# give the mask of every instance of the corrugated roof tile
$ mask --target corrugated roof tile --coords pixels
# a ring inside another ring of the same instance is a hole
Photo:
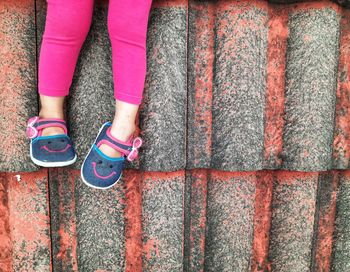
[[[0,18],[0,36],[1,40],[0,47],[0,112],[0,171],[34,171],[38,169],[31,161],[28,150],[28,142],[24,130],[28,118],[36,113],[38,109],[36,90],[36,63],[35,14],[34,1],[19,0],[14,4],[12,0],[5,0],[0,3],[1,20]]]
[[[183,271],[183,250],[184,244],[183,240],[184,216],[184,197],[185,175],[184,171],[176,171],[174,172],[167,172],[161,173],[147,172],[143,173],[141,186],[142,190],[142,223],[143,231],[142,235],[143,249],[142,247],[143,255],[143,267],[142,271],[156,271],[160,270],[167,271]]]
[[[27,173],[15,172],[17,173],[0,173],[0,196],[1,204],[0,226],[5,226],[5,233],[1,235],[6,239],[1,239],[0,246],[1,250],[0,257],[0,268],[4,271],[50,271],[52,266],[51,259],[51,248],[50,225],[48,194],[48,181],[47,170],[43,170],[39,172]]]
[[[316,198],[318,173],[309,173],[280,171],[275,173],[274,179],[271,209],[271,221],[269,255],[269,261],[272,271],[286,271],[290,272],[305,271],[309,269],[311,261],[315,211],[316,207]]]
[[[113,117],[113,85],[111,69],[111,53],[106,23],[108,3],[104,0],[97,1],[92,28],[80,56],[67,106],[69,127],[81,158],[73,168],[42,170],[30,174],[15,171],[37,171],[28,156],[28,145],[24,133],[25,120],[37,112],[36,75],[36,26],[39,46],[44,28],[46,4],[44,0],[14,2],[6,0],[0,3],[1,56],[6,61],[0,62],[2,86],[0,164],[0,271],[88,270],[139,271],[179,270],[196,271],[261,271],[348,270],[348,181],[348,171],[331,169],[348,169],[350,156],[349,128],[350,54],[350,18],[349,1],[242,1],[154,0],[149,23],[148,42],[148,69],[143,100],[137,120],[141,136],[145,142],[138,160],[128,164],[120,184],[109,191],[97,191],[85,186],[80,179],[79,167],[101,124]],[[16,142],[13,152],[8,147]]]

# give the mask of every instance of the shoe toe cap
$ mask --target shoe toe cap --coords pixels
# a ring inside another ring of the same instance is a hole
[[[83,181],[92,187],[104,189],[112,186],[119,180],[121,176],[124,163],[124,158],[122,157],[111,160],[99,153],[93,145],[82,166],[81,172]]]

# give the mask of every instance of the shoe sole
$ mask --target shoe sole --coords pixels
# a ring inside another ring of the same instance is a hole
[[[110,188],[116,185],[122,177],[122,173],[116,182],[111,185],[110,185],[107,187],[101,187],[95,186],[89,183],[84,179],[83,174],[83,167],[85,163],[86,159],[89,155],[93,147],[93,144],[92,144],[89,151],[87,155],[86,155],[81,167],[81,178],[83,182],[83,183],[92,188],[96,189],[105,190]],[[102,126],[99,130],[99,131],[93,143],[95,143],[101,132],[106,124],[110,123],[108,122],[107,122],[102,125]]]
[[[75,163],[77,159],[77,155],[75,153],[75,157],[71,160],[70,161],[56,162],[45,162],[35,159],[32,154],[32,146],[30,143],[30,155],[31,159],[36,165],[44,167],[62,167],[71,165]]]

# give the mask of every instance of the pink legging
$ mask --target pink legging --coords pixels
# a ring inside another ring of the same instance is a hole
[[[92,19],[94,0],[47,0],[48,5],[45,29],[39,59],[39,93],[48,96],[68,96],[73,76],[79,53],[89,31]],[[119,100],[130,103],[140,105],[142,98],[146,73],[146,42],[148,19],[152,0],[109,0],[108,21],[108,30],[112,47],[112,59],[114,86],[114,97]]]

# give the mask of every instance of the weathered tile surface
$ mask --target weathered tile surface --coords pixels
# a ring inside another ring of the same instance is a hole
[[[283,134],[283,151],[282,156],[284,169],[307,171],[319,171],[330,169],[332,164],[332,148],[334,124],[335,101],[337,67],[339,54],[338,48],[339,42],[339,17],[335,10],[331,8],[321,9],[298,9],[289,14],[289,35],[287,48],[286,65],[285,115],[285,122]]]
[[[350,210],[349,206],[350,196],[350,175],[349,171],[344,171],[340,177],[339,184],[336,207],[336,218],[335,222],[334,243],[333,252],[332,267],[332,271],[346,271],[350,270]]]
[[[54,168],[49,170],[50,184],[50,204],[51,226],[52,251],[53,259],[53,266],[55,271],[78,271],[77,254],[77,247],[76,206],[75,191],[76,173],[71,170],[60,168]]]
[[[0,172],[13,171],[34,171],[38,168],[31,162],[29,154],[29,142],[26,138],[25,133],[26,122],[31,116],[36,115],[38,106],[36,92],[36,55],[35,14],[34,1],[22,0],[17,1],[5,0],[0,1],[0,96]]]
[[[266,78],[267,22],[268,18],[267,5],[256,3],[252,5],[247,2],[223,1],[217,3],[216,9],[215,34],[215,60],[214,67],[212,113],[213,118],[212,137],[212,147],[211,168],[225,170],[236,170],[247,171],[261,168],[263,151],[264,121],[264,113]]]
[[[81,181],[79,171],[76,171],[75,178],[75,195],[76,207],[78,268],[82,271],[94,271],[98,270],[115,271],[124,271],[125,263],[125,244],[124,231],[125,227],[124,216],[125,203],[124,192],[124,178],[118,186],[113,187],[111,190],[101,190],[93,189],[87,186]]]
[[[272,203],[271,210],[272,214],[271,219],[270,242],[269,249],[269,261],[272,271],[284,271],[293,272],[308,271],[311,262],[312,252],[312,243],[313,235],[318,173],[309,173],[282,171],[277,171],[274,178]]]
[[[183,229],[184,219],[183,211],[185,176],[184,170],[175,172],[154,173],[149,172],[144,173],[142,181],[142,228],[143,232],[142,236],[143,246],[143,271],[183,271]]]
[[[204,264],[206,271],[245,271],[249,270],[252,244],[253,238],[255,187],[256,179],[255,172],[250,172],[244,173],[236,172],[212,171],[208,183],[206,234],[205,247],[205,262]]]
[[[140,165],[142,170],[153,171],[173,171],[185,168],[186,117],[187,81],[187,59],[186,55],[187,49],[187,5],[186,1],[172,1],[173,3],[165,1],[157,1],[151,12],[151,16],[149,20],[149,25],[147,49],[148,57],[148,68],[145,86],[144,102],[141,108],[140,122],[141,136],[144,140],[144,151],[140,155]]]
[[[43,272],[50,271],[51,267],[51,250],[50,227],[47,170],[43,170],[39,172],[25,173],[16,172],[0,174],[1,186],[7,190],[1,193],[6,195],[4,204],[7,206],[8,219],[7,228],[12,244],[12,249],[8,249],[12,254],[12,270],[3,270],[6,271],[34,271]]]
[[[349,167],[350,151],[349,132],[350,24],[349,1],[244,1],[154,0],[150,18],[147,44],[148,67],[143,100],[137,122],[145,142],[138,161],[128,164],[121,183],[112,189],[104,192],[88,188],[81,182],[79,169],[52,169],[31,173],[5,172],[38,170],[30,161],[23,129],[26,119],[37,112],[36,75],[35,18],[37,25],[39,47],[45,21],[46,0],[21,0],[16,2],[5,0],[0,3],[0,99],[0,172],[0,219],[0,271],[189,271],[349,271],[349,172],[341,170]],[[68,118],[71,134],[78,148],[79,160],[72,168],[79,168],[83,159],[101,124],[112,118],[114,109],[110,43],[107,28],[108,1],[98,0],[95,6],[92,28],[82,49],[68,101]]]

